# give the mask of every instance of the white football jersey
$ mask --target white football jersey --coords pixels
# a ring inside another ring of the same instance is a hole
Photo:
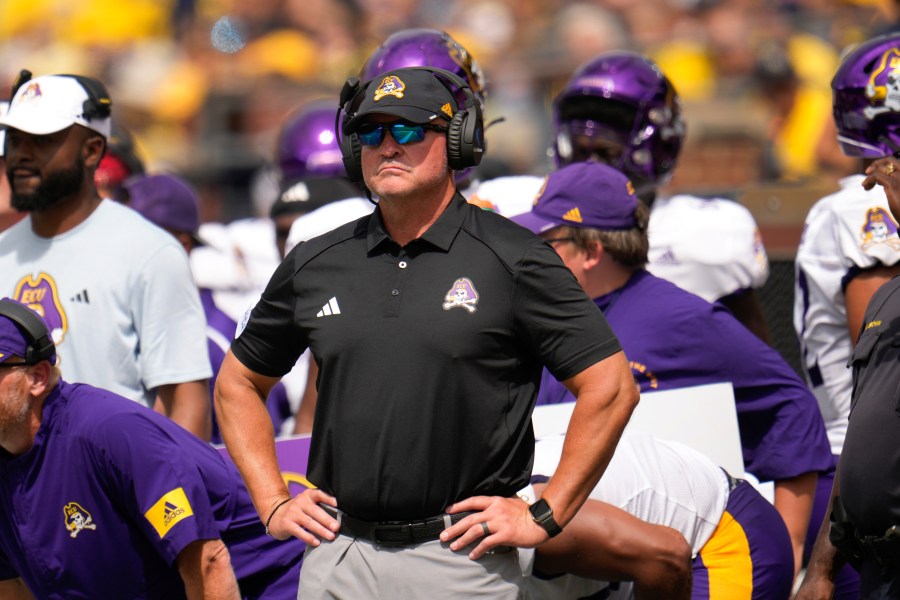
[[[708,199],[685,195],[678,195],[668,198],[656,198],[651,209],[648,232],[650,245],[648,271],[712,302],[739,291],[762,287],[769,276],[769,263],[757,225],[749,210],[736,202],[724,199]]]
[[[546,181],[546,177],[542,177],[530,175],[516,175],[495,178],[480,183],[474,193],[467,197],[469,202],[508,217],[519,215],[530,211],[539,192]]]
[[[847,427],[852,387],[851,373],[847,366],[852,349],[847,323],[846,298],[844,292],[847,282],[859,271],[880,265],[891,266],[900,262],[900,240],[897,233],[897,224],[891,215],[883,189],[879,185],[867,192],[860,186],[865,176],[855,175],[841,180],[841,190],[818,201],[808,213],[796,258],[794,324],[801,346],[801,358],[809,384],[817,398],[826,426],[833,453],[840,455]]]
[[[728,498],[728,482],[724,472],[704,455],[682,444],[661,440],[642,432],[625,431],[603,476],[588,497],[611,504],[649,523],[668,526],[679,531],[691,545],[694,557],[712,536],[724,512]],[[588,591],[602,589],[605,584],[571,575],[546,580],[531,576],[534,558],[533,551],[520,550],[523,570],[526,576],[526,598],[547,599],[585,597]],[[562,454],[564,435],[540,439],[536,444],[533,475],[553,476]]]

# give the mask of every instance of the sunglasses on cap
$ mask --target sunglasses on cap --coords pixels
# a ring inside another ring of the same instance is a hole
[[[389,129],[394,140],[401,145],[418,142],[424,139],[426,130],[445,132],[449,129],[444,126],[429,124],[414,124],[400,121],[388,124],[367,124],[360,127],[358,131],[358,137],[361,144],[365,146],[378,146],[383,141],[386,129]]]

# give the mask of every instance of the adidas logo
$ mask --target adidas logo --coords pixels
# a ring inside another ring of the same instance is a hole
[[[337,301],[336,297],[332,297],[322,308],[316,315],[316,317],[321,317],[341,314]]]
[[[90,303],[88,291],[85,289],[70,298],[70,302],[85,303]]]
[[[579,223],[583,223],[583,219],[577,206],[564,213],[562,218],[567,221]]]
[[[654,261],[657,264],[675,265],[679,265],[680,261],[676,258],[673,251],[671,247],[667,247],[665,251]]]
[[[177,506],[167,501],[164,506],[164,525],[167,526],[171,523],[172,520],[180,515],[185,513],[185,509]]]

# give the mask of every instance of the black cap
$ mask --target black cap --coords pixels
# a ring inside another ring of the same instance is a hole
[[[439,76],[420,68],[405,68],[393,70],[378,76],[367,85],[364,97],[355,113],[344,128],[347,133],[353,133],[373,114],[384,114],[396,116],[413,123],[428,123],[440,117],[451,119],[458,108],[455,100],[449,89],[440,81]]]

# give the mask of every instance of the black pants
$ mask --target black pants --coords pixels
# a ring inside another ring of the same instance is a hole
[[[860,600],[877,600],[900,599],[900,566],[882,567],[873,561],[865,561],[860,571]]]

